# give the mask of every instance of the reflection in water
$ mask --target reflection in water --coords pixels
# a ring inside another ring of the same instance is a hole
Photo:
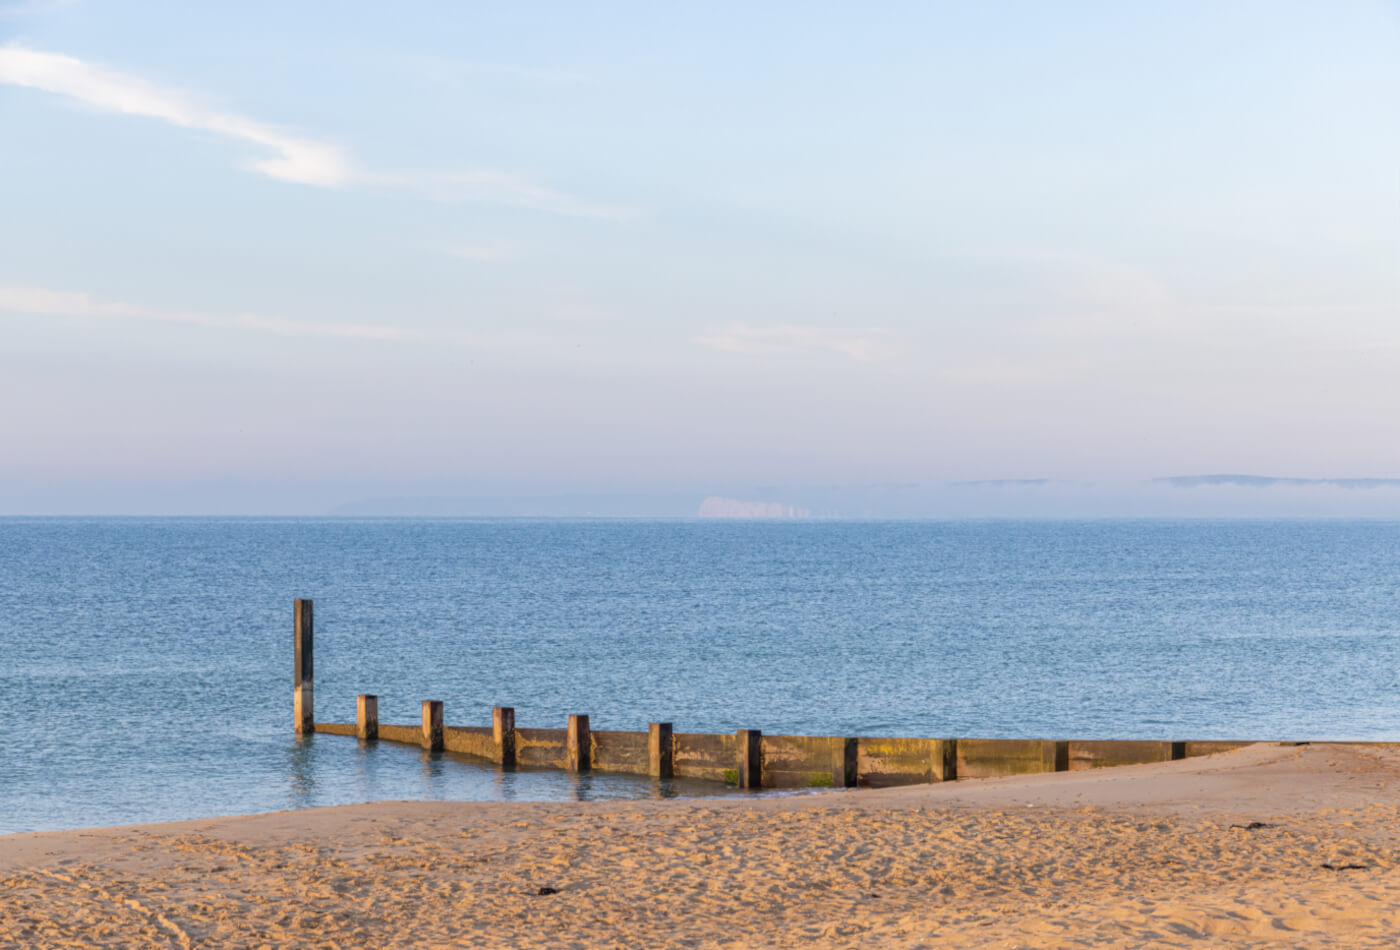
[[[493,786],[500,801],[513,801],[517,799],[515,792],[516,788],[514,780],[514,768],[497,767],[493,769]]]
[[[313,799],[316,787],[314,754],[315,748],[314,736],[296,736],[287,746],[288,753],[287,772],[290,782],[290,794],[293,801],[305,805]]]
[[[352,773],[356,793],[362,796],[366,795],[373,784],[373,768],[376,758],[372,753],[375,742],[367,740],[357,740],[354,758],[354,767]]]
[[[422,793],[427,798],[441,798],[440,789],[445,774],[444,757],[445,753],[438,751],[430,751],[425,749],[419,751],[419,759],[421,763]]]
[[[750,794],[717,783],[602,772],[575,773],[559,770],[500,766],[448,751],[430,752],[409,744],[359,740],[344,736],[314,735],[285,743],[285,774],[289,785],[284,808],[311,807],[359,801],[422,799],[476,801],[602,801]]]

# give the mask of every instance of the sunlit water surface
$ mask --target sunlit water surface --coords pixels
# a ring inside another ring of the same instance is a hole
[[[724,793],[708,783],[497,769],[408,747],[323,736],[300,743],[291,734],[291,598],[315,598],[317,718],[353,721],[355,693],[378,692],[382,721],[414,723],[423,698],[444,699],[449,724],[488,724],[491,705],[515,705],[519,726],[562,727],[569,712],[590,713],[594,729],[644,729],[647,721],[672,720],[678,731],[731,731],[739,727],[797,734],[1105,738],[1400,738],[1400,524],[1372,522],[711,522],[468,520],[0,519],[0,709],[7,735],[0,761],[0,832],[111,824],[387,799],[589,799]]]

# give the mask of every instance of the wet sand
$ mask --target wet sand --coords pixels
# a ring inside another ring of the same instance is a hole
[[[189,822],[0,837],[0,946],[455,947],[797,947],[1394,946],[1400,939],[1400,745],[1260,745],[1202,759],[1104,770],[775,798],[613,803],[382,803]]]

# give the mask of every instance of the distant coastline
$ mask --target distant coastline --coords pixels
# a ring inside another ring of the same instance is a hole
[[[1287,518],[1291,517],[1400,518],[1400,477],[1313,477],[1218,473],[1148,478],[1088,481],[1039,477],[838,485],[791,484],[784,486],[725,484],[689,491],[560,493],[524,495],[406,496],[359,499],[334,506],[324,514],[341,517],[458,517],[782,519],[838,518],[843,519],[1054,518]]]
[[[779,502],[745,501],[715,496],[709,496],[700,504],[696,517],[705,518],[769,519],[809,519],[812,514],[810,509],[800,507]]]

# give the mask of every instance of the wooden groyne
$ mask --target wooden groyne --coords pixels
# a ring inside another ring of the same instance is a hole
[[[649,722],[647,732],[592,730],[588,714],[570,715],[564,728],[518,728],[512,707],[494,707],[490,726],[446,726],[442,700],[423,700],[419,724],[382,724],[378,718],[378,696],[359,694],[354,724],[314,721],[313,620],[311,600],[294,601],[294,723],[297,734],[317,733],[415,745],[430,751],[448,751],[505,767],[551,768],[575,772],[610,772],[664,778],[681,777],[723,782],[743,788],[881,787],[1169,761],[1220,752],[1250,744],[1243,741],[1176,741],[772,736],[749,728],[721,734],[675,732],[671,722]]]

